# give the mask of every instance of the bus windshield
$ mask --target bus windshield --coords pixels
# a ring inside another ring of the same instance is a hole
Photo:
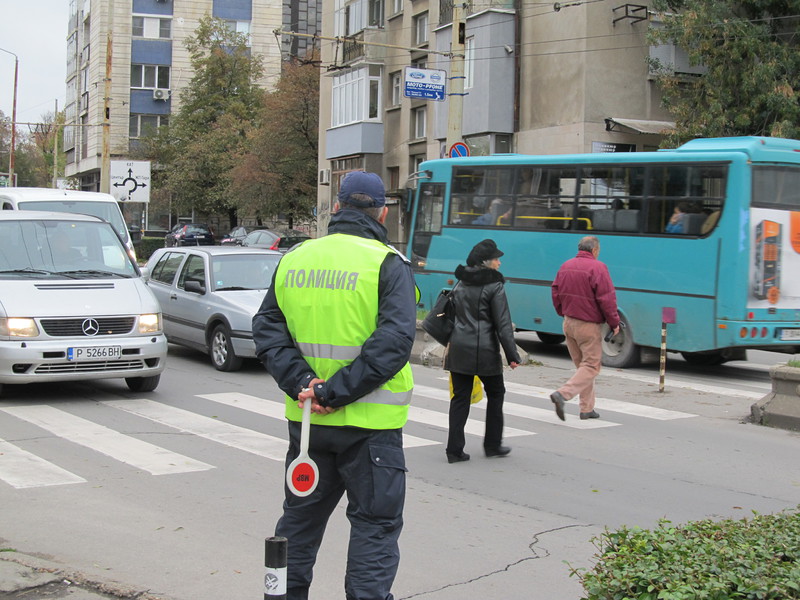
[[[663,309],[674,310],[678,320],[670,327],[669,348],[696,362],[707,364],[743,357],[745,348],[800,345],[800,279],[785,275],[800,269],[800,142],[767,138],[730,138],[723,140],[697,140],[671,151],[548,156],[504,155],[426,161],[420,166],[428,176],[418,184],[409,246],[424,307],[429,308],[439,292],[451,284],[456,266],[464,261],[473,244],[491,237],[505,253],[501,266],[516,327],[537,332],[542,340],[562,341],[561,321],[551,305],[550,286],[561,263],[576,254],[578,241],[587,234],[600,238],[603,258],[615,283],[620,312],[627,325],[625,339],[604,343],[604,363],[613,366],[633,366],[640,361],[642,348],[659,347]]]

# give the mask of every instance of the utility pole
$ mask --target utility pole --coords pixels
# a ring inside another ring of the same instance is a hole
[[[448,121],[446,143],[446,152],[455,143],[462,140],[462,123],[464,88],[465,39],[466,27],[464,12],[465,4],[460,0],[454,0],[452,19],[452,32],[450,74],[450,83],[448,97]]]
[[[56,112],[53,113],[53,184],[53,189],[58,188],[58,99],[56,99]]]
[[[100,192],[110,193],[110,107],[111,85],[112,63],[112,33],[110,29],[107,36],[106,62],[104,84],[104,101],[103,105],[104,115],[103,119],[102,142],[101,171],[100,182]]]
[[[10,54],[15,57],[14,83],[13,88],[13,100],[11,126],[11,143],[9,163],[9,187],[15,186],[15,178],[14,174],[15,164],[16,132],[16,119],[17,99],[18,73],[19,59],[17,55],[11,51],[0,48],[0,51]]]

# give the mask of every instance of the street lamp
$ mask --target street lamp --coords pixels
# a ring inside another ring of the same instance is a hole
[[[10,186],[14,186],[15,148],[16,134],[15,136],[16,120],[17,92],[18,72],[19,59],[17,55],[10,51],[0,48],[0,51],[13,55],[15,59],[14,86],[13,91],[12,117],[11,126],[11,145],[9,163],[9,182]]]

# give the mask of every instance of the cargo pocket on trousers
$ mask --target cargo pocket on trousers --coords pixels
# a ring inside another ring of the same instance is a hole
[[[405,475],[406,471],[404,454],[402,448],[378,445],[370,445],[369,448],[372,465],[373,493],[372,514],[377,517],[394,518],[398,517],[402,514],[405,495]]]

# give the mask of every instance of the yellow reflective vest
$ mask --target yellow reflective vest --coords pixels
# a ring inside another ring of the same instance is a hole
[[[381,263],[393,249],[378,241],[345,234],[332,234],[306,243],[285,255],[279,264],[275,280],[275,293],[277,302],[286,319],[289,331],[298,349],[319,378],[326,380],[360,355],[362,345],[376,329],[379,303],[378,290]],[[311,414],[311,424],[334,426],[350,426],[371,429],[394,429],[402,427],[407,419],[413,384],[411,365],[407,364],[385,384],[355,401],[327,415]],[[286,417],[294,421],[302,421],[302,412],[294,399],[286,395]],[[347,257],[347,268],[343,270],[341,257]]]

